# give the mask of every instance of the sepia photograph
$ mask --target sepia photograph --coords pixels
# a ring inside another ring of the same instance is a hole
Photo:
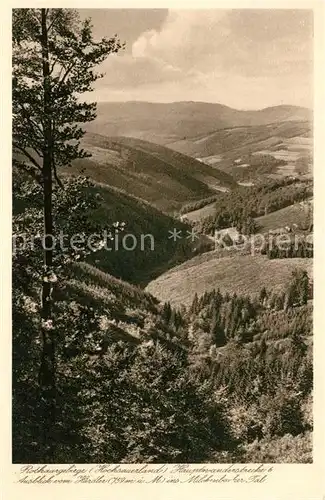
[[[313,464],[313,330],[314,48],[313,9],[162,9],[152,8],[130,9],[14,8],[12,16],[12,464]]]

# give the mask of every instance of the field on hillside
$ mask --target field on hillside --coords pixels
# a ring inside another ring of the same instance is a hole
[[[313,144],[311,123],[298,121],[294,122],[288,122],[276,123],[265,125],[238,127],[220,130],[197,139],[185,139],[169,146],[197,158],[203,163],[210,165],[229,173],[238,181],[249,181],[258,178],[271,176],[276,177],[295,176],[312,172],[312,158]]]
[[[303,181],[299,180],[272,180],[268,179],[267,181],[258,181],[253,189],[243,189],[244,187],[249,188],[253,187],[255,183],[247,182],[238,182],[239,187],[226,194],[223,194],[196,202],[184,205],[181,210],[182,220],[187,220],[192,224],[196,224],[214,216],[218,213],[222,218],[231,206],[233,214],[238,212],[240,204],[240,210],[256,218],[256,222],[261,224],[261,228],[268,223],[268,218],[272,221],[271,225],[277,225],[269,229],[276,229],[280,225],[288,225],[296,223],[301,226],[312,216],[312,208],[308,201],[301,201],[305,198],[310,198],[313,191],[309,189],[305,193],[300,191],[303,185]],[[278,213],[279,222],[277,222],[277,214],[271,215],[272,212],[278,211],[281,207],[292,204],[293,208]],[[234,203],[238,195],[240,202],[238,206]],[[260,217],[268,212],[270,212],[265,220]],[[229,226],[233,225],[233,221],[229,220]],[[286,223],[286,214],[290,218]],[[293,220],[296,214],[297,220]],[[267,196],[268,201],[264,202]]]
[[[219,288],[222,293],[231,293],[257,295],[263,286],[273,291],[279,291],[286,286],[293,270],[297,268],[307,269],[310,276],[312,271],[312,264],[310,259],[278,259],[270,260],[263,256],[238,256],[217,258],[213,251],[191,260],[182,265],[177,267],[162,275],[147,286],[146,290],[162,301],[169,301],[174,305],[178,306],[182,304],[189,306],[192,302],[195,292],[200,296],[206,291]]]
[[[194,138],[189,138],[170,144],[169,147],[189,155],[203,159],[207,157],[210,164],[213,156],[217,154],[217,160],[219,164],[225,156],[236,159],[243,155],[250,154],[262,151],[274,151],[288,148],[288,141],[290,141],[292,154],[296,150],[302,149],[298,143],[302,141],[294,138],[307,138],[311,136],[312,130],[311,122],[307,121],[287,121],[274,123],[218,129],[205,136]],[[310,144],[303,144],[303,151],[310,149]]]
[[[171,150],[193,157],[205,165],[216,168],[235,177],[239,182],[252,180],[256,175],[284,177],[290,175],[300,175],[310,171],[312,163],[309,158],[313,148],[312,127],[312,114],[311,110],[294,106],[277,106],[256,111],[235,110],[223,105],[199,102],[155,103],[125,102],[127,103],[100,103],[98,110],[98,117],[94,123],[86,125],[87,131],[109,137],[119,137],[124,143],[155,155],[168,162],[166,154],[160,157],[159,145],[167,146]],[[246,171],[236,168],[234,161],[243,155],[267,155],[272,159],[284,163],[277,169],[272,165],[257,169],[248,163]],[[202,177],[196,176],[196,180],[203,180],[211,189],[215,189],[217,185],[213,179],[208,180],[210,174],[206,172]],[[223,181],[217,189],[223,188]]]

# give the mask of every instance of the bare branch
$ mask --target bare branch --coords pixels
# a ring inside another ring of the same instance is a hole
[[[42,168],[33,157],[26,149],[18,145],[14,145],[14,149],[15,148],[21,151],[33,164],[38,170],[42,171]]]
[[[78,61],[76,59],[67,69],[61,80],[59,81],[58,86],[56,90],[56,92],[58,92],[69,74],[71,71],[76,65]]]
[[[54,17],[47,29],[48,33],[49,33],[51,29],[55,23],[55,22],[60,15],[61,13],[59,12],[61,11],[57,12],[56,16],[54,16]]]
[[[57,57],[53,62],[50,68],[50,74],[52,74],[55,66],[59,59],[59,57]]]

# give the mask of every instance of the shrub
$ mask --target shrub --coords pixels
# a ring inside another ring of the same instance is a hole
[[[276,437],[270,440],[264,439],[259,441],[257,440],[252,443],[245,445],[242,450],[242,455],[240,459],[241,463],[312,463],[312,436],[310,432],[307,433],[294,436],[287,434],[281,437]]]

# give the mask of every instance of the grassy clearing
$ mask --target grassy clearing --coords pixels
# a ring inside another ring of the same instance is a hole
[[[296,223],[299,226],[303,226],[308,223],[308,220],[310,216],[309,212],[310,200],[305,202],[297,203],[255,219],[258,224],[259,228],[259,232],[264,231],[268,231],[277,229],[282,227],[289,226],[289,227]]]
[[[263,256],[237,256],[218,258],[213,251],[190,260],[186,263],[171,270],[149,284],[146,290],[162,301],[169,301],[174,305],[190,305],[196,292],[200,296],[206,291],[220,288],[221,293],[232,293],[254,295],[258,293],[263,286],[273,291],[284,289],[294,268],[305,268],[311,275],[312,267],[311,259],[284,259],[270,260]]]
[[[216,202],[207,205],[197,210],[196,210],[183,214],[183,220],[188,220],[191,222],[197,222],[205,219],[206,218],[214,215],[216,210],[215,211]]]

